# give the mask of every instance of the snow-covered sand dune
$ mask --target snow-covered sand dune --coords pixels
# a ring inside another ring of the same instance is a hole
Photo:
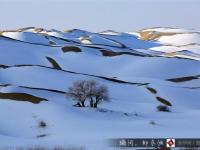
[[[120,33],[111,30],[98,33],[94,33],[76,29],[67,31],[49,30],[31,27],[16,30],[4,31],[0,31],[0,148],[9,146],[14,147],[20,146],[41,145],[45,147],[60,146],[82,146],[88,149],[107,149],[105,140],[111,138],[130,137],[134,138],[139,137],[168,138],[166,137],[192,138],[199,137],[199,129],[200,123],[198,119],[200,112],[200,60],[200,35],[198,31],[168,28],[153,28],[145,29],[135,32]],[[110,93],[111,101],[100,104],[98,109],[74,107],[75,101],[65,97],[65,93],[75,80],[89,80],[91,79],[107,86]],[[157,106],[166,102],[172,106],[169,106],[170,112],[158,112],[156,108]],[[41,122],[45,122],[45,126],[40,126]],[[154,121],[155,125],[150,124]]]

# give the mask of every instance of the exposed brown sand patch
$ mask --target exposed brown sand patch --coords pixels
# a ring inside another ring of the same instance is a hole
[[[180,83],[178,82],[184,82],[193,80],[198,79],[200,79],[196,76],[186,76],[188,77],[183,77],[177,78],[167,79],[168,81]]]
[[[49,101],[46,99],[42,98],[28,94],[24,93],[4,93],[0,92],[0,99],[8,99],[18,101],[25,101],[30,102],[36,104],[40,103],[42,101]]]
[[[160,97],[156,97],[157,100],[162,103],[168,106],[172,106],[172,105],[169,101],[165,99]]]
[[[141,31],[139,32],[140,36],[140,39],[145,40],[155,40],[161,37],[162,36],[172,36],[177,34],[179,33],[167,32],[163,32],[149,31]]]
[[[103,56],[111,57],[115,56],[126,55],[141,56],[145,56],[141,54],[142,55],[138,54],[137,54],[129,52],[116,52],[109,50],[100,50]]]
[[[153,94],[157,94],[157,92],[154,88],[150,87],[146,87],[148,91],[149,91]]]
[[[51,64],[53,68],[60,70],[62,70],[62,69],[58,63],[52,58],[48,57],[46,57],[47,59]]]
[[[173,57],[177,55],[177,53],[175,52],[168,52],[170,53],[165,53],[164,56],[169,57]]]
[[[26,28],[22,28],[11,30],[3,30],[0,32],[20,32],[31,29],[34,29],[36,27],[24,27]]]
[[[62,47],[62,51],[65,52],[82,52],[80,48],[79,47],[71,46],[64,46],[66,47]]]
[[[39,33],[40,32],[41,32],[45,30],[42,28],[34,28],[34,31]]]
[[[36,28],[34,27],[26,27],[24,28],[20,28],[15,31],[17,31],[21,32],[27,30]]]

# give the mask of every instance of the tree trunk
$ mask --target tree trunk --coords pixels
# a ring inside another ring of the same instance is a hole
[[[95,99],[94,106],[93,104],[94,108],[98,108],[97,107],[99,101],[97,97]]]
[[[94,107],[94,102],[93,98],[91,98],[90,103],[90,107]]]
[[[83,107],[85,107],[84,101],[81,101],[82,108]]]
[[[97,108],[98,103],[96,101],[93,106],[95,107],[93,108]]]

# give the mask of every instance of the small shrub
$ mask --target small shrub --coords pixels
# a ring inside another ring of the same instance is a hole
[[[134,113],[135,116],[139,116],[138,113]]]
[[[149,122],[151,125],[156,125],[156,122],[152,120]]]
[[[157,106],[157,111],[158,111],[161,112],[159,111],[166,112],[170,112],[169,108],[165,105],[161,105]]]
[[[43,128],[47,127],[47,125],[44,121],[40,121],[38,126],[39,128]]]
[[[38,138],[42,138],[48,136],[46,134],[43,134],[35,136]]]
[[[128,113],[124,113],[125,116],[129,116],[129,114]]]

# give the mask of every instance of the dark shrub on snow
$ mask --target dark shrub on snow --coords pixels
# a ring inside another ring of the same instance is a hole
[[[167,107],[169,106],[164,105],[161,105],[157,106],[157,111],[170,112],[169,108]]]

